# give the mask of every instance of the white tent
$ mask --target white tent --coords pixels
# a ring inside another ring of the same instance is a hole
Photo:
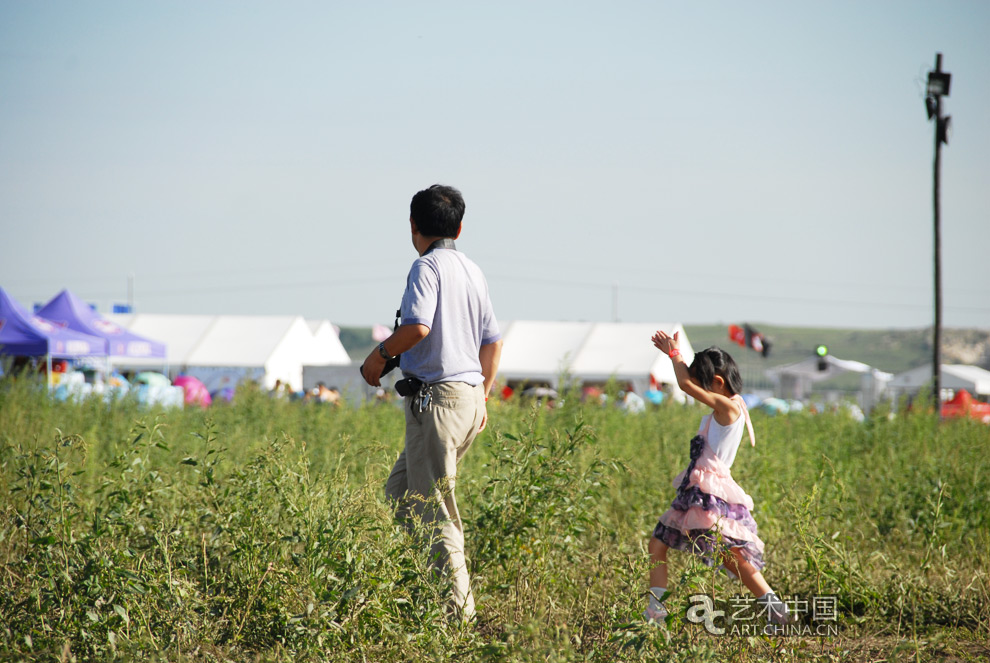
[[[656,382],[670,384],[676,389],[676,379],[671,361],[652,345],[651,337],[658,329],[670,334],[678,332],[685,359],[691,362],[694,352],[681,323],[602,323],[580,322],[515,321],[504,325],[502,354],[499,371],[500,380],[544,382],[559,389],[561,379],[572,379],[578,382],[602,382],[611,379],[632,383],[634,390],[641,393],[649,387],[651,375]]]
[[[301,387],[304,356],[310,352],[313,339],[309,328],[301,317],[283,316],[219,316],[185,360],[185,373],[199,378],[212,391],[247,379],[260,381],[265,388],[272,388],[277,378],[297,389]]]
[[[217,316],[203,315],[126,314],[106,314],[105,317],[119,326],[141,335],[159,339],[166,343],[166,353],[167,367],[170,372],[182,366],[185,360],[200,341]],[[163,362],[159,359],[139,358],[118,358],[113,364],[118,369],[161,370]]]
[[[313,354],[309,365],[319,366],[332,365],[343,365],[350,364],[351,360],[346,350],[339,339],[339,331],[329,320],[307,320],[307,324],[312,334],[314,342]]]
[[[266,388],[273,387],[276,379],[288,384],[294,389],[302,389],[303,365],[349,364],[350,360],[329,321],[307,322],[300,316],[217,316],[195,315],[136,314],[111,316],[115,322],[136,332],[160,339],[167,344],[169,372],[173,375],[183,373],[200,378],[211,392],[244,379],[258,380]],[[134,361],[122,366],[126,368],[149,368],[154,366]]]
[[[778,385],[778,394],[786,398],[799,399],[806,398],[810,390],[811,383],[829,379],[848,372],[861,374],[861,384],[859,396],[860,406],[868,412],[874,407],[894,376],[858,361],[840,359],[831,355],[820,357],[813,357],[797,362],[768,369],[765,374]]]
[[[785,375],[791,375],[800,376],[810,381],[815,382],[835,377],[846,372],[853,372],[862,374],[874,371],[873,367],[859,361],[839,359],[829,354],[824,357],[813,357],[793,363],[775,367],[766,370],[766,375],[772,379],[776,380]],[[880,372],[889,380],[893,375]],[[823,371],[819,366],[820,362],[824,367]]]
[[[969,365],[941,364],[940,383],[941,388],[956,391],[963,389],[976,396],[990,396],[990,371],[980,367]],[[897,375],[890,382],[889,386],[897,397],[902,394],[916,394],[923,388],[928,387],[932,384],[933,374],[931,363]]]
[[[526,380],[536,382],[547,382],[555,386],[559,378],[569,371],[590,329],[591,323],[571,322],[516,321],[505,324],[502,331],[503,345],[499,368],[499,377],[508,380]]]

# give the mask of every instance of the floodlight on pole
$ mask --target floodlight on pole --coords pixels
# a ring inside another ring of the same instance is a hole
[[[826,345],[822,344],[817,346],[815,351],[818,358],[817,365],[818,371],[823,372],[828,370],[828,362],[827,358],[828,354],[828,349]]]
[[[937,97],[944,96],[949,96],[951,80],[951,74],[940,71],[940,64],[941,54],[937,54],[936,70],[929,72],[927,84],[927,91],[929,95]]]
[[[936,414],[941,415],[941,354],[940,350],[941,342],[942,308],[941,293],[941,269],[940,194],[940,152],[942,144],[947,144],[950,131],[950,116],[942,117],[941,98],[949,95],[952,74],[942,71],[942,53],[936,53],[935,69],[928,74],[925,104],[928,119],[935,122],[933,178],[934,250],[934,316],[933,339],[933,394]]]

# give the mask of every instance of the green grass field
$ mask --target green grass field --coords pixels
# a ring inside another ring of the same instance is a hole
[[[428,569],[425,545],[394,524],[381,492],[383,483],[402,442],[402,412],[392,406],[338,409],[270,399],[258,391],[242,388],[233,404],[204,411],[141,410],[134,402],[53,403],[33,383],[0,381],[0,658],[5,660],[336,661],[817,661],[986,660],[990,655],[990,428],[971,421],[936,422],[922,412],[891,418],[880,412],[861,424],[834,414],[771,418],[754,413],[758,445],[739,449],[733,476],[753,497],[761,536],[767,543],[767,580],[786,598],[834,597],[835,615],[824,636],[711,635],[687,618],[691,595],[704,592],[726,607],[745,589],[687,556],[672,553],[671,620],[664,629],[642,624],[649,532],[675,493],[670,481],[686,465],[688,442],[703,411],[670,405],[636,416],[570,399],[553,412],[525,403],[490,403],[491,424],[464,461],[457,485],[480,619],[468,627],[445,620],[445,587]]]

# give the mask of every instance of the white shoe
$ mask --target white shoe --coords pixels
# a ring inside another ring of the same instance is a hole
[[[762,605],[766,606],[767,618],[770,623],[776,625],[788,625],[792,620],[785,602],[779,599],[775,594],[771,594],[769,599],[765,601],[757,599]]]
[[[668,612],[662,604],[659,609],[655,610],[648,606],[643,613],[644,620],[648,623],[659,624],[665,623],[666,617],[668,616]]]

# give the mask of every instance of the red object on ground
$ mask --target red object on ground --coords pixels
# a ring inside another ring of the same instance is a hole
[[[960,389],[952,399],[943,403],[941,413],[943,418],[954,417],[970,417],[981,421],[990,424],[990,403],[984,403],[974,400],[970,393],[964,389]]]

